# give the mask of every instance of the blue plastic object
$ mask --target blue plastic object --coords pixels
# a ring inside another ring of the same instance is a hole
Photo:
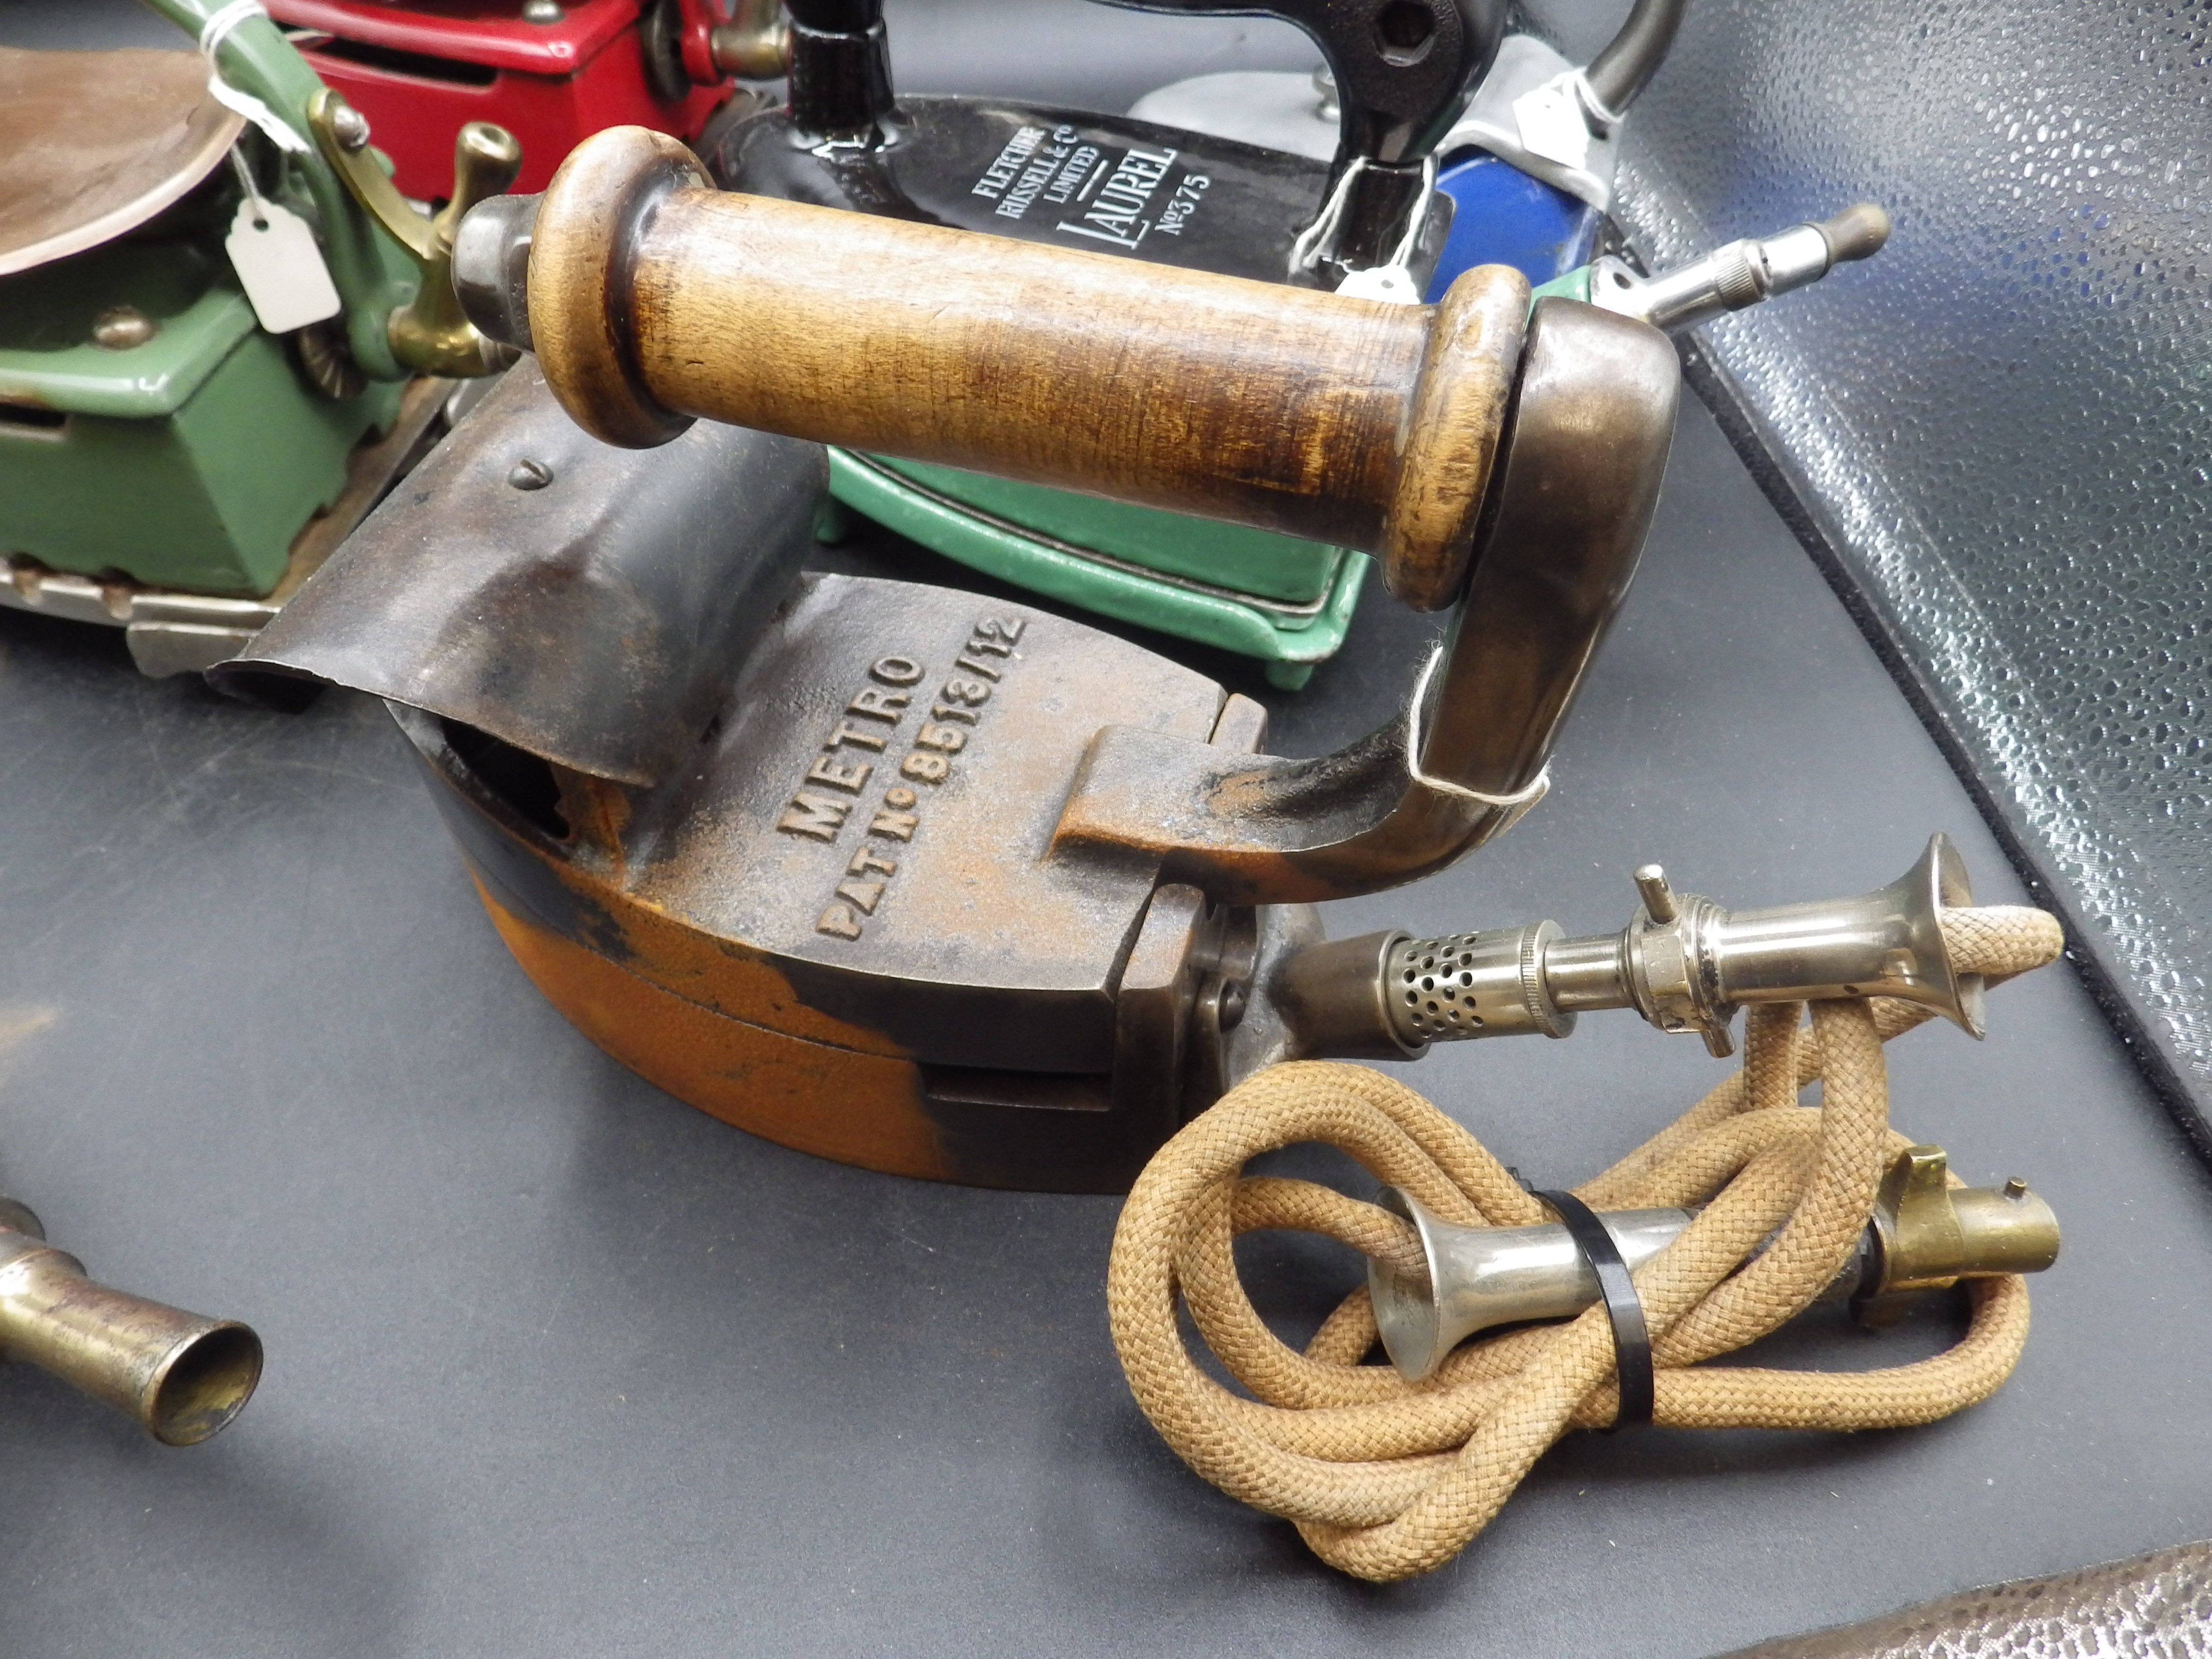
[[[1463,271],[1479,264],[1504,264],[1520,269],[1533,285],[1541,285],[1589,262],[1604,216],[1595,208],[1481,150],[1468,150],[1443,160],[1437,185],[1455,201],[1455,217],[1425,297],[1434,302]]]

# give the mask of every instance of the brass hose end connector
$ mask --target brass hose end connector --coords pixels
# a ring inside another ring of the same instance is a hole
[[[0,1358],[28,1362],[125,1413],[165,1444],[183,1446],[207,1440],[228,1425],[250,1398],[261,1374],[264,1351],[257,1334],[241,1323],[191,1314],[95,1283],[76,1259],[46,1243],[42,1225],[24,1206],[0,1198]]]
[[[2059,1223],[2049,1204],[2016,1177],[1995,1188],[1952,1187],[1944,1149],[1918,1145],[1899,1154],[1885,1174],[1869,1225],[1863,1276],[1852,1295],[1853,1308],[1862,1322],[1875,1327],[1893,1323],[1919,1295],[1967,1279],[2042,1272],[2055,1263],[2060,1249]]]

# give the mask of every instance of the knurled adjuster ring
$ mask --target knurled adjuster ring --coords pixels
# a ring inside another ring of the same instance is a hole
[[[1652,1352],[1644,1309],[1629,1270],[1614,1239],[1595,1212],[1569,1192],[1532,1190],[1532,1195],[1550,1207],[1595,1273],[1612,1330],[1615,1352],[1619,1402],[1614,1421],[1603,1431],[1609,1433],[1623,1425],[1651,1424],[1654,1416],[1656,1388]]]

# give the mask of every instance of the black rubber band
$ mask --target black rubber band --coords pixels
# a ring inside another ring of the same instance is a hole
[[[1653,1419],[1655,1400],[1654,1364],[1644,1313],[1627,1267],[1614,1240],[1595,1212],[1573,1195],[1563,1191],[1533,1190],[1531,1194],[1550,1206],[1595,1273],[1611,1326],[1615,1350],[1619,1402],[1615,1420],[1605,1431],[1627,1425],[1649,1425]]]

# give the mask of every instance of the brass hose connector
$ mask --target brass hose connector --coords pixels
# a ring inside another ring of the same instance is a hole
[[[228,1425],[251,1397],[263,1369],[263,1348],[257,1334],[241,1323],[191,1314],[95,1283],[78,1260],[46,1243],[42,1224],[27,1207],[0,1198],[0,1358],[28,1362],[125,1413],[163,1443],[183,1446],[207,1440]]]
[[[762,81],[781,79],[791,71],[793,38],[790,24],[783,16],[781,0],[740,0],[730,21],[713,27],[708,35],[708,52],[714,66],[720,72],[743,79]]]

